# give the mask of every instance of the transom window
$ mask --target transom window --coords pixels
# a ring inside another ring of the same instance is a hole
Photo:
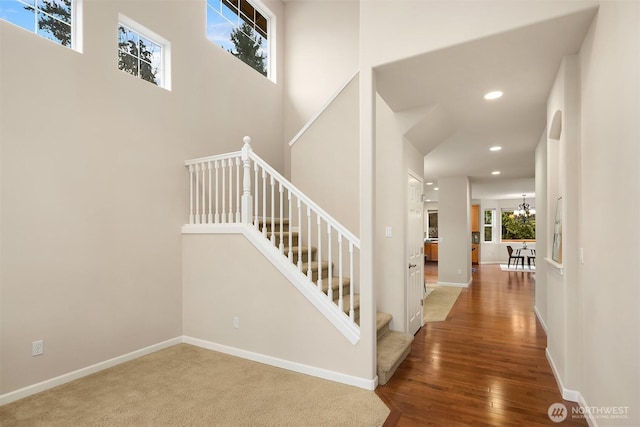
[[[168,68],[168,63],[166,51],[169,43],[163,40],[158,40],[160,37],[145,29],[141,26],[127,19],[125,24],[121,15],[121,19],[118,25],[118,65],[119,69],[156,85],[169,89]]]
[[[73,37],[73,25],[74,7],[73,0],[0,0],[0,18],[66,47],[72,47]]]
[[[207,0],[207,38],[238,58],[265,76],[268,76],[269,66],[269,35],[270,19],[256,5],[248,0]]]

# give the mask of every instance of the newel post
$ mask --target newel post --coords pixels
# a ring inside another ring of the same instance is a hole
[[[244,144],[241,151],[241,156],[243,164],[243,190],[241,202],[241,220],[243,224],[251,224],[252,220],[253,204],[253,199],[251,191],[251,176],[249,152],[253,151],[250,145],[251,139],[248,135],[243,138]]]

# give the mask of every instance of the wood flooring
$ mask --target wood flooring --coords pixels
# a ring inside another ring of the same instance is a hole
[[[545,355],[546,336],[533,311],[534,299],[535,273],[525,272],[502,272],[498,265],[474,265],[473,284],[463,290],[445,321],[428,323],[417,332],[409,355],[386,385],[377,387],[376,392],[392,411],[384,426],[587,426],[586,420],[571,415],[571,407],[577,408],[577,404],[563,400]],[[562,423],[556,424],[548,417],[549,406],[556,402],[564,404],[568,409],[568,416]],[[426,263],[425,274],[428,283],[434,283],[437,275],[437,263]]]

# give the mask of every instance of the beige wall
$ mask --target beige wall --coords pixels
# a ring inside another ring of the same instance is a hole
[[[535,150],[536,162],[535,168],[536,206],[536,269],[535,302],[535,311],[546,330],[547,316],[547,264],[543,259],[551,256],[547,251],[549,235],[548,227],[547,190],[547,136],[545,131]]]
[[[376,133],[378,142],[376,146],[377,173],[376,181],[375,266],[374,272],[376,295],[376,306],[379,311],[391,314],[393,318],[390,329],[401,331],[406,331],[406,294],[405,281],[406,269],[404,268],[406,259],[404,214],[406,207],[405,193],[406,179],[402,174],[404,164],[403,141],[396,125],[394,114],[381,97],[376,96]],[[392,227],[392,237],[385,237],[385,227]]]
[[[438,179],[439,192],[438,209],[438,223],[439,227],[438,234],[439,239],[438,258],[438,284],[466,286],[471,282],[471,225],[470,214],[471,206],[469,177],[463,177],[442,177]]]
[[[345,374],[367,380],[373,380],[362,361],[370,350],[365,339],[353,346],[243,235],[187,235],[183,236],[183,311],[184,335],[235,348]],[[239,320],[239,328],[233,328],[233,319],[236,315]]]
[[[306,2],[286,2],[285,7],[285,19],[284,24],[286,36],[284,47],[286,62],[284,133],[286,141],[290,141],[310,119],[318,113],[322,107],[336,92],[358,69],[358,54],[359,6],[357,1],[334,1],[328,2],[314,1]],[[285,157],[288,161],[289,148],[285,146]]]
[[[149,7],[149,2],[84,0],[84,54],[77,53],[4,22],[0,22],[0,149],[1,257],[0,262],[1,394],[115,357],[182,334],[182,267],[180,226],[187,220],[188,186],[184,159],[240,149],[242,135],[254,136],[254,150],[277,168],[282,169],[282,87],[268,80],[205,39],[204,2],[164,1]],[[172,42],[173,91],[166,91],[117,70],[117,13],[124,14]],[[31,357],[31,341],[44,339],[44,356]],[[268,2],[275,14],[281,13],[279,2]]]
[[[640,317],[638,307],[640,296],[636,267],[640,259],[640,234],[638,226],[640,175],[638,164],[640,157],[640,129],[637,124],[640,112],[640,3],[617,1],[603,3],[580,51],[582,116],[581,131],[580,246],[584,248],[584,264],[578,265],[580,296],[578,329],[570,332],[580,336],[578,352],[582,355],[580,391],[589,406],[630,406],[628,419],[601,421],[599,425],[640,425],[640,375]]]
[[[291,148],[291,157],[292,161],[291,178],[292,183],[357,236],[359,229],[359,169],[357,140],[358,106],[358,78],[356,77]]]
[[[506,1],[502,0],[474,1],[430,0],[432,1],[361,1],[360,19],[362,44],[360,52],[365,65],[379,65],[465,42],[574,12],[599,3],[595,0],[589,1]]]

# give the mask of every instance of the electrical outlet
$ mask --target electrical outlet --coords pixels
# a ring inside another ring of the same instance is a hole
[[[238,316],[234,316],[233,320],[233,324],[234,328],[239,329],[239,318]]]
[[[41,355],[44,353],[44,347],[43,340],[40,340],[32,342],[32,356],[36,356]]]

